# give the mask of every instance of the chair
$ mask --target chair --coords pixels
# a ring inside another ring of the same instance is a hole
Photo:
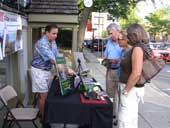
[[[31,121],[35,127],[35,128],[39,128],[38,127],[35,122],[36,118],[37,120],[39,109],[37,108],[24,108],[24,107],[20,100],[18,99],[17,94],[13,87],[8,85],[9,86],[6,86],[0,90],[0,99],[2,102],[7,111],[6,112],[6,113],[2,127],[3,128],[8,124],[8,127],[13,128],[11,127],[15,125],[15,124],[20,128],[21,128],[21,126],[19,122],[24,121]],[[9,104],[8,105],[8,101],[12,100],[13,99],[15,98],[17,99],[17,103],[15,108],[11,108]]]

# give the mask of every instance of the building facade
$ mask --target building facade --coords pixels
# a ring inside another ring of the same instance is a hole
[[[78,16],[78,12],[77,1],[75,0],[63,0],[62,2],[57,0],[32,0],[32,2],[25,0],[25,2],[20,3],[19,4],[17,0],[8,0],[8,2],[4,0],[5,1],[1,1],[0,6],[0,10],[11,13],[11,12],[21,17],[22,33],[22,49],[7,56],[3,57],[3,60],[0,61],[0,87],[2,87],[6,85],[10,85],[14,86],[14,87],[19,95],[19,96],[23,98],[25,102],[25,104],[27,104],[30,98],[31,90],[31,86],[29,78],[28,71],[30,66],[30,62],[32,58],[34,45],[34,44],[38,38],[39,39],[43,33],[44,29],[44,28],[47,24],[52,23],[57,24],[59,28],[59,32],[61,29],[61,32],[65,32],[65,34],[60,33],[62,37],[66,36],[65,37],[64,39],[68,39],[67,34],[67,32],[70,36],[67,43],[71,52],[76,51],[77,51],[77,30]],[[63,46],[64,43],[61,43],[61,46]],[[66,41],[63,42],[67,42],[67,40]]]

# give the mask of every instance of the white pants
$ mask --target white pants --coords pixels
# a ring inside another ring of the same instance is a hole
[[[144,87],[139,88],[135,87],[132,88],[129,92],[127,96],[123,95],[122,92],[125,86],[126,85],[121,83],[120,86],[121,91],[120,96],[119,115],[118,113],[118,128],[138,128],[138,105],[141,100],[143,102],[144,91]]]

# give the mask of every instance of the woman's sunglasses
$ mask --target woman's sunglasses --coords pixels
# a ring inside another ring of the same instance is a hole
[[[126,40],[125,37],[124,39],[122,35],[119,35],[118,40]]]

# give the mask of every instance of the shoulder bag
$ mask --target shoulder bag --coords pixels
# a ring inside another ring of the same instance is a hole
[[[137,83],[137,85],[143,85],[153,78],[154,76],[158,74],[165,65],[165,63],[162,59],[158,58],[154,58],[150,57],[149,56],[145,54],[146,56],[146,57],[143,62],[142,74],[141,74],[140,78]],[[145,53],[145,52],[143,49],[144,53]]]

